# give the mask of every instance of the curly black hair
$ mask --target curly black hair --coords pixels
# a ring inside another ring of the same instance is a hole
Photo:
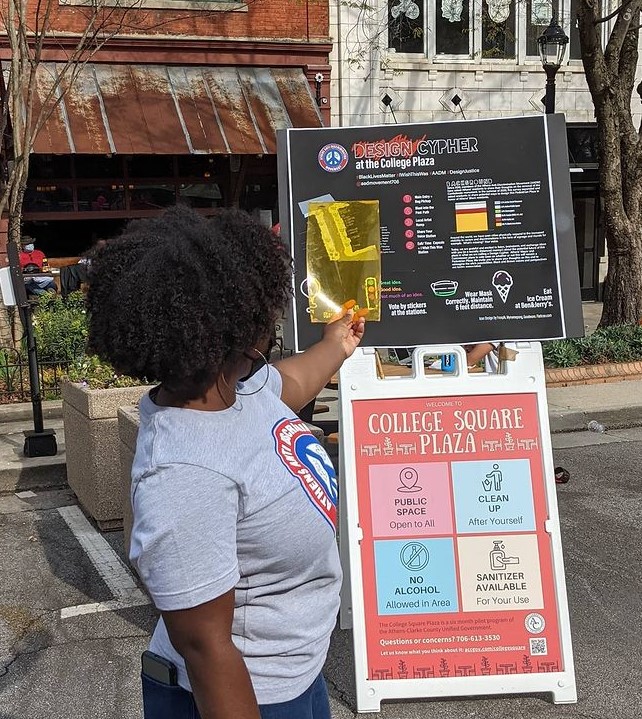
[[[137,378],[158,381],[183,401],[202,397],[236,353],[246,351],[273,331],[274,323],[285,307],[291,292],[292,270],[287,253],[275,235],[242,211],[222,210],[209,219],[188,208],[177,206],[154,218],[131,221],[120,237],[111,240],[92,255],[87,300],[89,315],[89,350],[114,364],[117,371]]]

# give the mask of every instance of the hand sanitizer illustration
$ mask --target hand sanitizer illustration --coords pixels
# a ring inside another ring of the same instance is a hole
[[[504,570],[507,565],[515,565],[519,564],[519,557],[507,557],[505,553],[505,547],[501,540],[493,540],[494,547],[489,554],[491,570],[498,571]]]

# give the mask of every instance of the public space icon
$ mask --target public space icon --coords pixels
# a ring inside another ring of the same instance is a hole
[[[506,555],[505,546],[501,540],[493,540],[493,549],[489,552],[490,566],[493,571],[500,571],[505,569],[509,565],[517,565],[521,562],[518,557],[511,557]]]
[[[425,545],[419,542],[409,542],[402,547],[400,554],[400,561],[406,569],[413,571],[420,571],[428,565],[429,561],[429,552]]]
[[[492,471],[485,475],[485,479],[482,482],[483,489],[487,492],[494,491],[499,492],[501,490],[503,479],[503,474],[498,464],[493,464],[493,468]]]
[[[506,303],[508,296],[513,285],[514,284],[512,276],[507,272],[503,270],[499,270],[493,275],[492,284],[494,288],[503,302]]]
[[[418,473],[413,467],[404,467],[399,474],[400,486],[397,487],[397,491],[407,493],[421,491],[422,487],[418,483],[419,480]]]

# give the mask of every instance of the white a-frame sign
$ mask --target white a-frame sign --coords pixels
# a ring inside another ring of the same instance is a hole
[[[358,712],[378,712],[381,700],[523,693],[550,693],[557,704],[577,701],[541,349],[539,344],[518,342],[518,356],[497,374],[468,373],[464,350],[458,346],[421,347],[413,355],[413,377],[377,378],[374,350],[358,350],[340,371],[342,468],[342,553],[351,593]],[[456,357],[456,372],[430,376],[424,375],[424,356],[451,353]]]

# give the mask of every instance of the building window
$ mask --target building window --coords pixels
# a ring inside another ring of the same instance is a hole
[[[594,123],[584,125],[571,125],[567,126],[567,136],[569,156],[569,161],[571,165],[587,165],[593,167],[598,167],[598,152],[597,127]]]
[[[79,186],[77,191],[78,195],[78,211],[96,211],[100,212],[125,210],[125,193],[123,184],[109,184],[111,185],[87,186]]]
[[[26,189],[23,204],[23,212],[66,212],[73,211],[73,187],[56,184],[46,184],[38,182]]]
[[[35,154],[30,157],[29,170],[29,179],[35,179],[72,178],[71,155],[41,155]]]
[[[515,4],[512,0],[484,0],[482,7],[482,58],[509,59],[515,58],[516,41],[516,27]]]
[[[86,155],[79,154],[74,157],[75,175],[76,178],[118,178],[122,176],[123,172],[122,157],[117,155],[108,156]]]
[[[539,57],[538,38],[548,26],[552,18],[557,18],[570,36],[569,60],[581,59],[577,25],[577,7],[580,0],[474,0],[388,0],[388,46],[397,52],[418,54],[441,60],[470,58],[494,60],[532,60]]]
[[[527,0],[526,5],[526,55],[529,57],[539,57],[539,50],[537,42],[538,38],[548,26],[552,18],[560,18],[559,11],[560,9],[558,0]]]
[[[458,55],[469,56],[471,52],[471,31],[470,4],[469,0],[437,0],[435,11],[435,38],[437,55]]]
[[[578,15],[578,4],[579,0],[571,0],[570,5],[569,32],[570,41],[569,46],[569,58],[572,60],[581,60],[581,52],[580,43],[577,13]]]
[[[174,156],[170,155],[134,155],[126,157],[126,169],[127,177],[132,178],[150,178],[169,177],[174,175]]]
[[[416,53],[425,54],[424,33],[424,4],[423,0],[416,2],[412,0],[388,0],[388,46],[400,53]]]

